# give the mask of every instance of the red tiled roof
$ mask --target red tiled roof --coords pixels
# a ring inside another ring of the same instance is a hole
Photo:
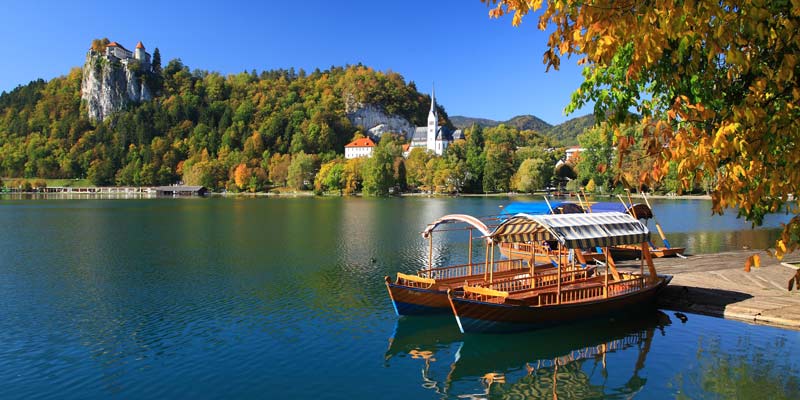
[[[106,47],[118,47],[122,49],[127,51],[127,49],[125,47],[118,43],[114,41],[106,45]]]
[[[139,41],[136,46],[137,50],[139,48],[143,49],[145,48],[142,43],[143,42]]]
[[[346,147],[374,147],[375,143],[369,138],[362,138],[353,141],[345,146]]]

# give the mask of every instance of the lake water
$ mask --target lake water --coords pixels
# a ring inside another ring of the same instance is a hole
[[[30,200],[0,196],[0,398],[313,398],[350,399],[367,398],[627,398],[636,393],[641,398],[798,398],[800,386],[800,333],[695,315],[683,321],[671,312],[655,312],[629,319],[604,320],[515,335],[461,335],[451,317],[396,318],[381,279],[398,271],[409,272],[427,265],[427,248],[419,233],[427,222],[447,213],[496,214],[507,198],[444,198],[362,199],[358,198],[236,199]],[[709,201],[661,201],[653,206],[673,245],[686,245],[692,253],[768,247],[785,215],[768,219],[765,228],[754,229],[730,215],[711,218]],[[455,234],[435,238],[435,263],[464,261],[465,244],[448,242]]]

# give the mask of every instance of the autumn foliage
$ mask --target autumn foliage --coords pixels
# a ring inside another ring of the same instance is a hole
[[[712,182],[713,213],[722,213],[726,207],[738,207],[739,214],[759,225],[764,215],[785,209],[795,215],[775,245],[778,258],[797,248],[800,240],[800,220],[797,203],[789,197],[800,193],[800,91],[798,84],[800,44],[800,1],[611,1],[567,1],[481,0],[489,5],[491,17],[513,15],[512,23],[517,26],[527,14],[538,13],[538,29],[551,31],[544,56],[546,67],[558,68],[564,56],[578,56],[578,64],[585,65],[584,82],[574,94],[568,112],[594,101],[596,116],[618,123],[632,120],[628,110],[636,110],[643,137],[636,143],[653,165],[637,177],[641,185],[659,181],[670,172],[670,164],[676,164],[681,187],[686,189],[703,180]],[[614,140],[623,160],[634,143],[634,139],[617,129]]]

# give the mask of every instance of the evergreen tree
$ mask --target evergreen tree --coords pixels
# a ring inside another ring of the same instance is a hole
[[[158,47],[156,47],[153,53],[152,62],[151,61],[152,68],[152,72],[157,75],[161,75],[162,70],[161,63],[161,58],[160,51]]]

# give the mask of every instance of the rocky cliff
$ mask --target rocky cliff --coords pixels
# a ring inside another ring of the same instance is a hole
[[[383,109],[375,105],[355,103],[357,104],[346,104],[346,114],[353,125],[362,127],[373,135],[378,137],[387,132],[403,134],[408,138],[412,137],[415,129],[408,119],[398,115],[392,115],[385,113]]]
[[[138,70],[138,63],[124,63],[119,61],[111,60],[106,56],[90,51],[87,56],[83,71],[81,90],[81,98],[87,102],[88,115],[91,120],[101,121],[113,113],[122,109],[131,102],[140,102],[152,99],[150,91],[141,77],[143,73]]]

